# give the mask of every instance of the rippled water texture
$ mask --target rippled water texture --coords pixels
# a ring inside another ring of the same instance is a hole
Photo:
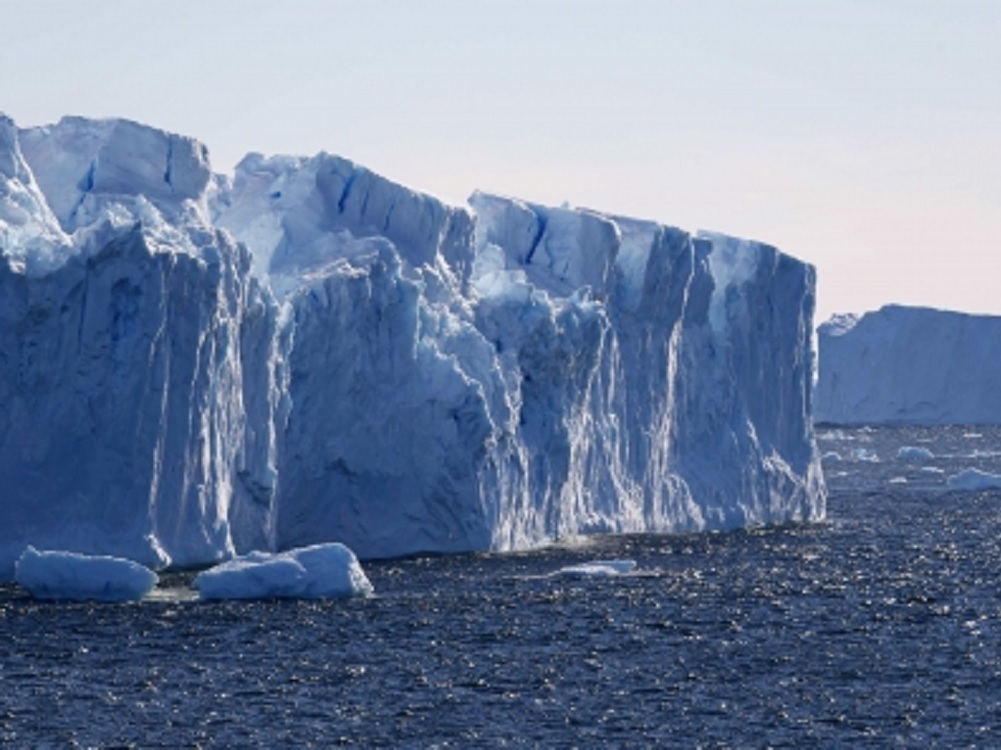
[[[186,591],[187,576],[169,577],[155,599],[137,605],[35,604],[15,588],[0,589],[0,742],[12,746],[53,745],[171,747],[296,746],[537,747],[1001,746],[1001,632],[999,524],[1001,492],[946,493],[945,476],[968,466],[1001,471],[1001,433],[992,429],[824,431],[821,438],[829,478],[831,520],[825,524],[726,534],[598,539],[585,546],[517,555],[421,559],[365,565],[378,594],[374,599],[332,602],[197,603]],[[633,558],[638,564],[635,574],[599,580],[550,576],[560,567],[597,558]],[[895,460],[903,445],[927,447],[936,457],[914,463]]]

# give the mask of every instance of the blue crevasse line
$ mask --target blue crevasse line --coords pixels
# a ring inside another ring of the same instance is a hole
[[[174,142],[174,138],[169,138],[168,142],[166,160],[166,167],[163,178],[166,184],[172,186],[172,162]]]
[[[369,200],[371,196],[371,191],[366,191],[364,195],[361,208],[358,219],[359,219],[359,224],[363,225],[368,215],[368,208]]]
[[[523,261],[523,265],[529,265],[531,262],[541,242],[547,228],[548,220],[543,213],[535,212],[538,223],[538,227],[530,248]]]
[[[95,183],[95,175],[97,163],[96,156],[91,162],[87,172],[78,184],[78,188],[82,193],[79,200],[73,208],[69,216],[69,221],[71,225],[75,222],[77,214],[87,195],[94,189]]]
[[[95,182],[95,174],[97,162],[96,158],[91,161],[91,162],[87,172],[79,184],[79,187],[83,193],[87,193],[93,190]]]
[[[337,203],[339,213],[343,214],[345,210],[347,200],[355,182],[356,178],[356,173],[353,171],[346,181],[341,195]]]
[[[387,235],[390,231],[391,218],[396,208],[396,203],[394,200],[389,207],[384,217],[382,224],[382,232]]]

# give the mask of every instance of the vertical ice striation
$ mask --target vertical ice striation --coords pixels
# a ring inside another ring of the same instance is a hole
[[[478,255],[492,260],[478,264],[478,325],[503,353],[519,416],[516,437],[526,482],[524,507],[532,509],[520,526],[517,512],[501,513],[509,528],[495,543],[516,545],[585,532],[702,529],[822,517],[824,492],[810,427],[810,334],[814,281],[812,269],[767,247],[712,235],[702,240],[666,226],[588,212],[540,207],[492,196],[476,195]],[[525,241],[537,227],[531,246]]]
[[[0,281],[0,575],[27,544],[123,556],[148,564],[200,565],[253,549],[284,549],[331,541],[344,542],[362,557],[523,547],[593,532],[696,530],[819,518],[824,514],[824,490],[809,417],[814,269],[763,245],[715,235],[696,236],[656,223],[475,193],[468,207],[453,206],[387,180],[341,157],[246,157],[231,179],[211,175],[204,146],[130,121],[65,119],[55,126],[22,131],[0,120],[0,227],[5,233]]]
[[[337,538],[364,556],[385,556],[424,551],[454,551],[490,548],[491,534],[480,487],[482,464],[494,431],[481,379],[489,376],[490,347],[471,325],[461,263],[471,257],[472,218],[468,212],[394,184],[342,158],[322,155],[309,159],[247,157],[238,168],[231,193],[212,202],[217,222],[254,247],[255,266],[287,300],[290,335],[288,362],[289,417],[279,440],[279,491],[274,540],[281,549]]]

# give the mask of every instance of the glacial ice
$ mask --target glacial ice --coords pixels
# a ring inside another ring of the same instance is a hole
[[[946,486],[952,490],[977,491],[992,489],[1001,489],[1001,475],[994,474],[970,467],[946,478]]]
[[[1001,424],[1001,401],[996,397],[1001,387],[1001,362],[995,342],[1001,337],[1001,317],[969,314],[924,308],[891,305],[861,316],[839,315],[818,327],[819,363],[814,412],[818,423],[841,424]]]
[[[875,463],[879,462],[880,458],[876,452],[866,448],[855,448],[850,453],[851,460]]]
[[[150,592],[158,582],[158,576],[151,570],[130,560],[109,556],[91,556],[62,551],[40,551],[29,545],[16,561],[14,580],[36,598],[56,600],[90,600],[116,602],[140,600]]]
[[[823,517],[826,497],[811,420],[813,268],[764,245],[715,234],[695,235],[656,223],[476,192],[467,207],[448,205],[336,156],[244,158],[232,177],[212,175],[206,149],[195,141],[122,120],[65,119],[54,125],[23,130],[0,120],[0,382],[0,579],[9,578],[25,544],[125,557],[153,568],[207,565],[256,549],[283,550],[337,541],[366,559],[414,553],[517,549],[587,533],[717,529]]]
[[[563,567],[556,571],[554,575],[576,577],[605,577],[622,575],[633,572],[637,566],[635,560],[620,559],[622,560],[599,560]]]
[[[934,459],[934,453],[930,450],[926,448],[918,446],[903,446],[897,450],[897,459],[904,461],[920,461]]]
[[[312,599],[371,595],[373,588],[356,557],[350,549],[339,543],[329,543],[273,554],[257,551],[231,559],[198,574],[192,582],[202,600],[225,599],[297,598]]]

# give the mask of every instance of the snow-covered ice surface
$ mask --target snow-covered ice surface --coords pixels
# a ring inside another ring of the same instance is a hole
[[[818,424],[1001,424],[1001,349],[995,344],[1001,337],[1001,316],[974,315],[924,308],[893,305],[859,316],[839,315],[818,327],[819,362],[815,412]]]
[[[55,125],[24,130],[0,121],[0,472],[6,492],[0,511],[0,579],[9,576],[24,544],[127,557],[152,567],[204,565],[255,549],[280,550],[339,540],[366,559],[422,552],[517,549],[587,533],[716,529],[824,517],[825,493],[811,421],[813,268],[764,245],[715,234],[694,235],[661,224],[477,193],[467,206],[453,206],[385,179],[341,157],[246,157],[231,178],[213,175],[201,143],[126,121],[67,118]]]
[[[91,556],[61,551],[39,551],[29,545],[16,562],[15,581],[36,598],[58,600],[90,600],[115,602],[140,600],[152,590],[158,581],[158,576],[151,570],[130,560],[107,556]]]
[[[215,566],[197,575],[192,582],[201,599],[326,598],[334,598],[373,594],[373,589],[354,553],[342,544],[329,543],[278,553],[252,552]]]

